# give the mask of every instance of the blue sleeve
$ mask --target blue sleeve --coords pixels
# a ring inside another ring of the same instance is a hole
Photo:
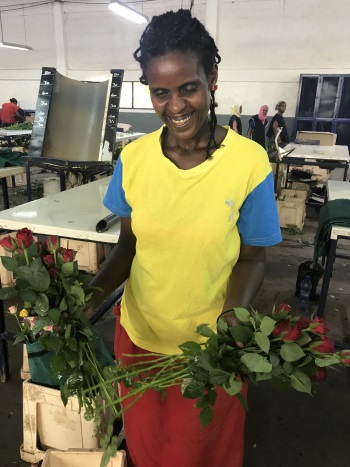
[[[282,239],[274,191],[274,185],[272,172],[270,172],[264,180],[258,185],[253,190],[248,196],[241,207],[238,222],[238,228],[241,238],[242,244],[252,246],[271,246],[279,243]]]
[[[249,128],[253,130],[255,126],[254,121],[254,119],[252,118],[250,119],[249,120]]]
[[[116,166],[114,170],[113,175],[108,187],[107,192],[104,198],[103,203],[110,211],[122,217],[128,218],[132,216],[131,215],[132,210],[130,206],[127,202],[125,197],[125,193],[122,185],[123,175],[123,167],[121,157],[118,158]]]

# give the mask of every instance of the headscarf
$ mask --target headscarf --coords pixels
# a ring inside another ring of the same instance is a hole
[[[258,115],[259,120],[264,124],[267,117],[267,113],[266,115],[263,114],[263,110],[265,110],[265,108],[268,112],[268,108],[269,109],[267,105],[262,105],[260,108]]]
[[[231,106],[231,115],[234,115],[238,117],[239,118],[241,117],[240,108],[243,106],[239,105],[235,105]]]

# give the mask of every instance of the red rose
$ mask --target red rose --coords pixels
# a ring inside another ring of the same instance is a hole
[[[327,376],[327,372],[326,368],[317,368],[317,372],[315,375],[311,375],[310,378],[313,381],[323,381],[325,380]]]
[[[297,328],[300,330],[308,328],[310,324],[310,319],[306,317],[302,317],[298,319],[295,324],[296,324]]]
[[[63,254],[62,252],[64,262],[72,262],[74,259],[74,250],[63,248]]]
[[[59,246],[59,241],[58,236],[49,236],[47,241],[46,242],[46,249],[51,253],[53,253],[58,250]]]
[[[276,326],[272,333],[273,337],[280,337],[284,341],[293,341],[297,340],[301,333],[297,326],[292,325],[288,321],[284,320],[283,320]]]
[[[282,303],[278,305],[277,306],[275,309],[273,314],[277,314],[281,312],[282,313],[288,315],[291,310],[291,306],[287,305],[289,304]]]
[[[323,342],[315,347],[313,347],[313,350],[324,353],[334,353],[334,342],[330,339],[324,336],[320,336],[320,337]]]
[[[0,240],[0,245],[4,247],[7,251],[13,252],[17,249],[17,245],[15,241],[12,237],[8,236]]]
[[[350,366],[350,350],[343,350],[339,352],[341,353],[340,354],[341,360],[346,366]]]
[[[24,248],[29,248],[34,242],[32,231],[26,228],[24,228],[17,231],[16,235],[18,246]]]
[[[311,325],[311,331],[314,333],[321,335],[325,335],[329,330],[323,318],[319,318],[317,317],[310,323],[313,324],[317,324],[317,326],[313,327]]]
[[[54,267],[55,263],[54,256],[53,254],[46,254],[48,255],[44,255],[42,258],[48,267],[50,268]]]

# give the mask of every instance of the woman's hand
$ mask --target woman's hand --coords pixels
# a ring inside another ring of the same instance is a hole
[[[227,310],[220,315],[218,319],[219,321],[219,319],[223,321],[227,324],[229,328],[232,327],[237,326],[240,324],[239,321],[236,316],[234,310]],[[241,348],[245,347],[244,346],[242,342],[237,342],[236,340],[236,345]]]

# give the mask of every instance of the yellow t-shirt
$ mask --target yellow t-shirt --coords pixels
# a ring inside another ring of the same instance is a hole
[[[220,148],[214,152],[212,158],[189,170],[180,169],[163,155],[160,142],[161,130],[143,137],[125,147],[119,159],[107,192],[104,203],[111,211],[123,217],[131,217],[133,231],[136,237],[136,251],[122,301],[121,323],[134,343],[140,347],[150,351],[168,354],[179,353],[178,345],[189,340],[200,340],[195,331],[198,324],[207,323],[214,329],[224,302],[227,283],[233,267],[238,260],[241,242],[248,245],[267,246],[280,242],[281,237],[273,188],[271,169],[266,153],[261,146],[229,130]]]

